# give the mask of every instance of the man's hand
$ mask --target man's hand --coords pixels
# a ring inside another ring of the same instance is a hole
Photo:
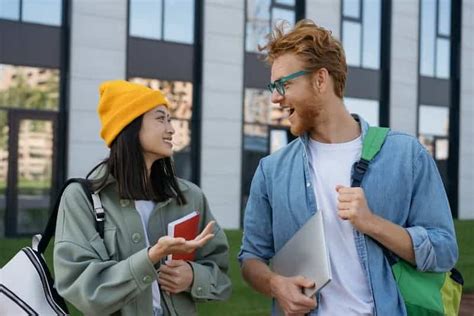
[[[162,289],[166,292],[176,294],[184,291],[189,289],[193,282],[193,272],[191,266],[186,261],[180,260],[171,260],[166,263],[166,265],[161,265],[158,275],[158,281]]]
[[[290,315],[294,316],[307,314],[317,306],[316,300],[314,297],[310,298],[302,293],[303,288],[310,288],[314,286],[314,282],[301,276],[291,277],[287,278],[280,275],[273,275],[270,280],[271,294],[279,303],[286,315]]]
[[[363,189],[359,187],[345,187],[341,185],[337,185],[336,190],[338,193],[338,202],[337,206],[338,210],[338,216],[344,220],[349,220],[355,229],[362,233],[370,235],[375,228],[375,224],[374,221],[376,217],[369,208],[367,202]]]

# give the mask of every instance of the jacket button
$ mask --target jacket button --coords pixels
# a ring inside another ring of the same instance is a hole
[[[202,287],[197,287],[197,292],[200,294],[202,291]]]
[[[306,184],[306,187],[310,187],[311,185],[310,181],[309,183],[308,181]]]
[[[152,278],[151,276],[147,275],[143,277],[143,282],[146,283],[151,283],[153,279]]]
[[[120,205],[123,207],[128,207],[130,203],[129,200],[122,199],[121,201],[120,199]]]
[[[141,240],[141,234],[139,233],[133,233],[132,236],[132,241],[135,243],[139,243]]]

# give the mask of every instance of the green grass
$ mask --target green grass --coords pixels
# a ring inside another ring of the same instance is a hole
[[[233,284],[233,294],[230,300],[223,302],[211,302],[198,305],[199,315],[224,315],[228,316],[237,315],[251,315],[253,316],[270,314],[270,300],[252,290],[249,286],[245,284],[240,275],[239,266],[236,258],[240,245],[242,235],[241,231],[234,231],[228,230],[226,233],[228,237],[230,245],[230,274]],[[474,292],[474,248],[473,244],[474,228],[474,220],[469,221],[455,221],[457,236],[460,252],[460,256],[457,268],[462,272],[465,281],[464,292]],[[0,239],[0,266],[2,266],[22,247],[26,245],[30,245],[30,239]],[[49,266],[52,267],[52,248],[50,247],[46,253],[46,259]],[[70,309],[72,315],[81,315],[73,308]]]

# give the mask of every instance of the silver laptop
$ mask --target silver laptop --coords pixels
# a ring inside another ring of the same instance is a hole
[[[331,281],[331,271],[328,252],[325,237],[322,213],[319,209],[292,237],[276,254],[271,261],[271,266],[273,271],[283,276],[288,277],[300,275],[312,280],[315,282],[315,287],[310,289],[306,288],[304,292],[309,298],[318,292]],[[277,303],[277,310],[280,308]]]

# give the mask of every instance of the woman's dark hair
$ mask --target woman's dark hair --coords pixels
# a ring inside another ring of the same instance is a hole
[[[100,166],[105,166],[105,172],[100,178],[90,180],[93,189],[96,190],[103,187],[111,174],[116,179],[120,198],[134,200],[152,200],[158,202],[164,201],[170,198],[176,198],[179,205],[186,205],[186,200],[180,189],[176,178],[173,161],[170,157],[160,159],[155,161],[151,167],[150,178],[148,175],[139,138],[139,133],[142,123],[143,115],[134,120],[121,131],[111,145],[109,157],[104,160],[97,165],[88,173],[87,178]]]

